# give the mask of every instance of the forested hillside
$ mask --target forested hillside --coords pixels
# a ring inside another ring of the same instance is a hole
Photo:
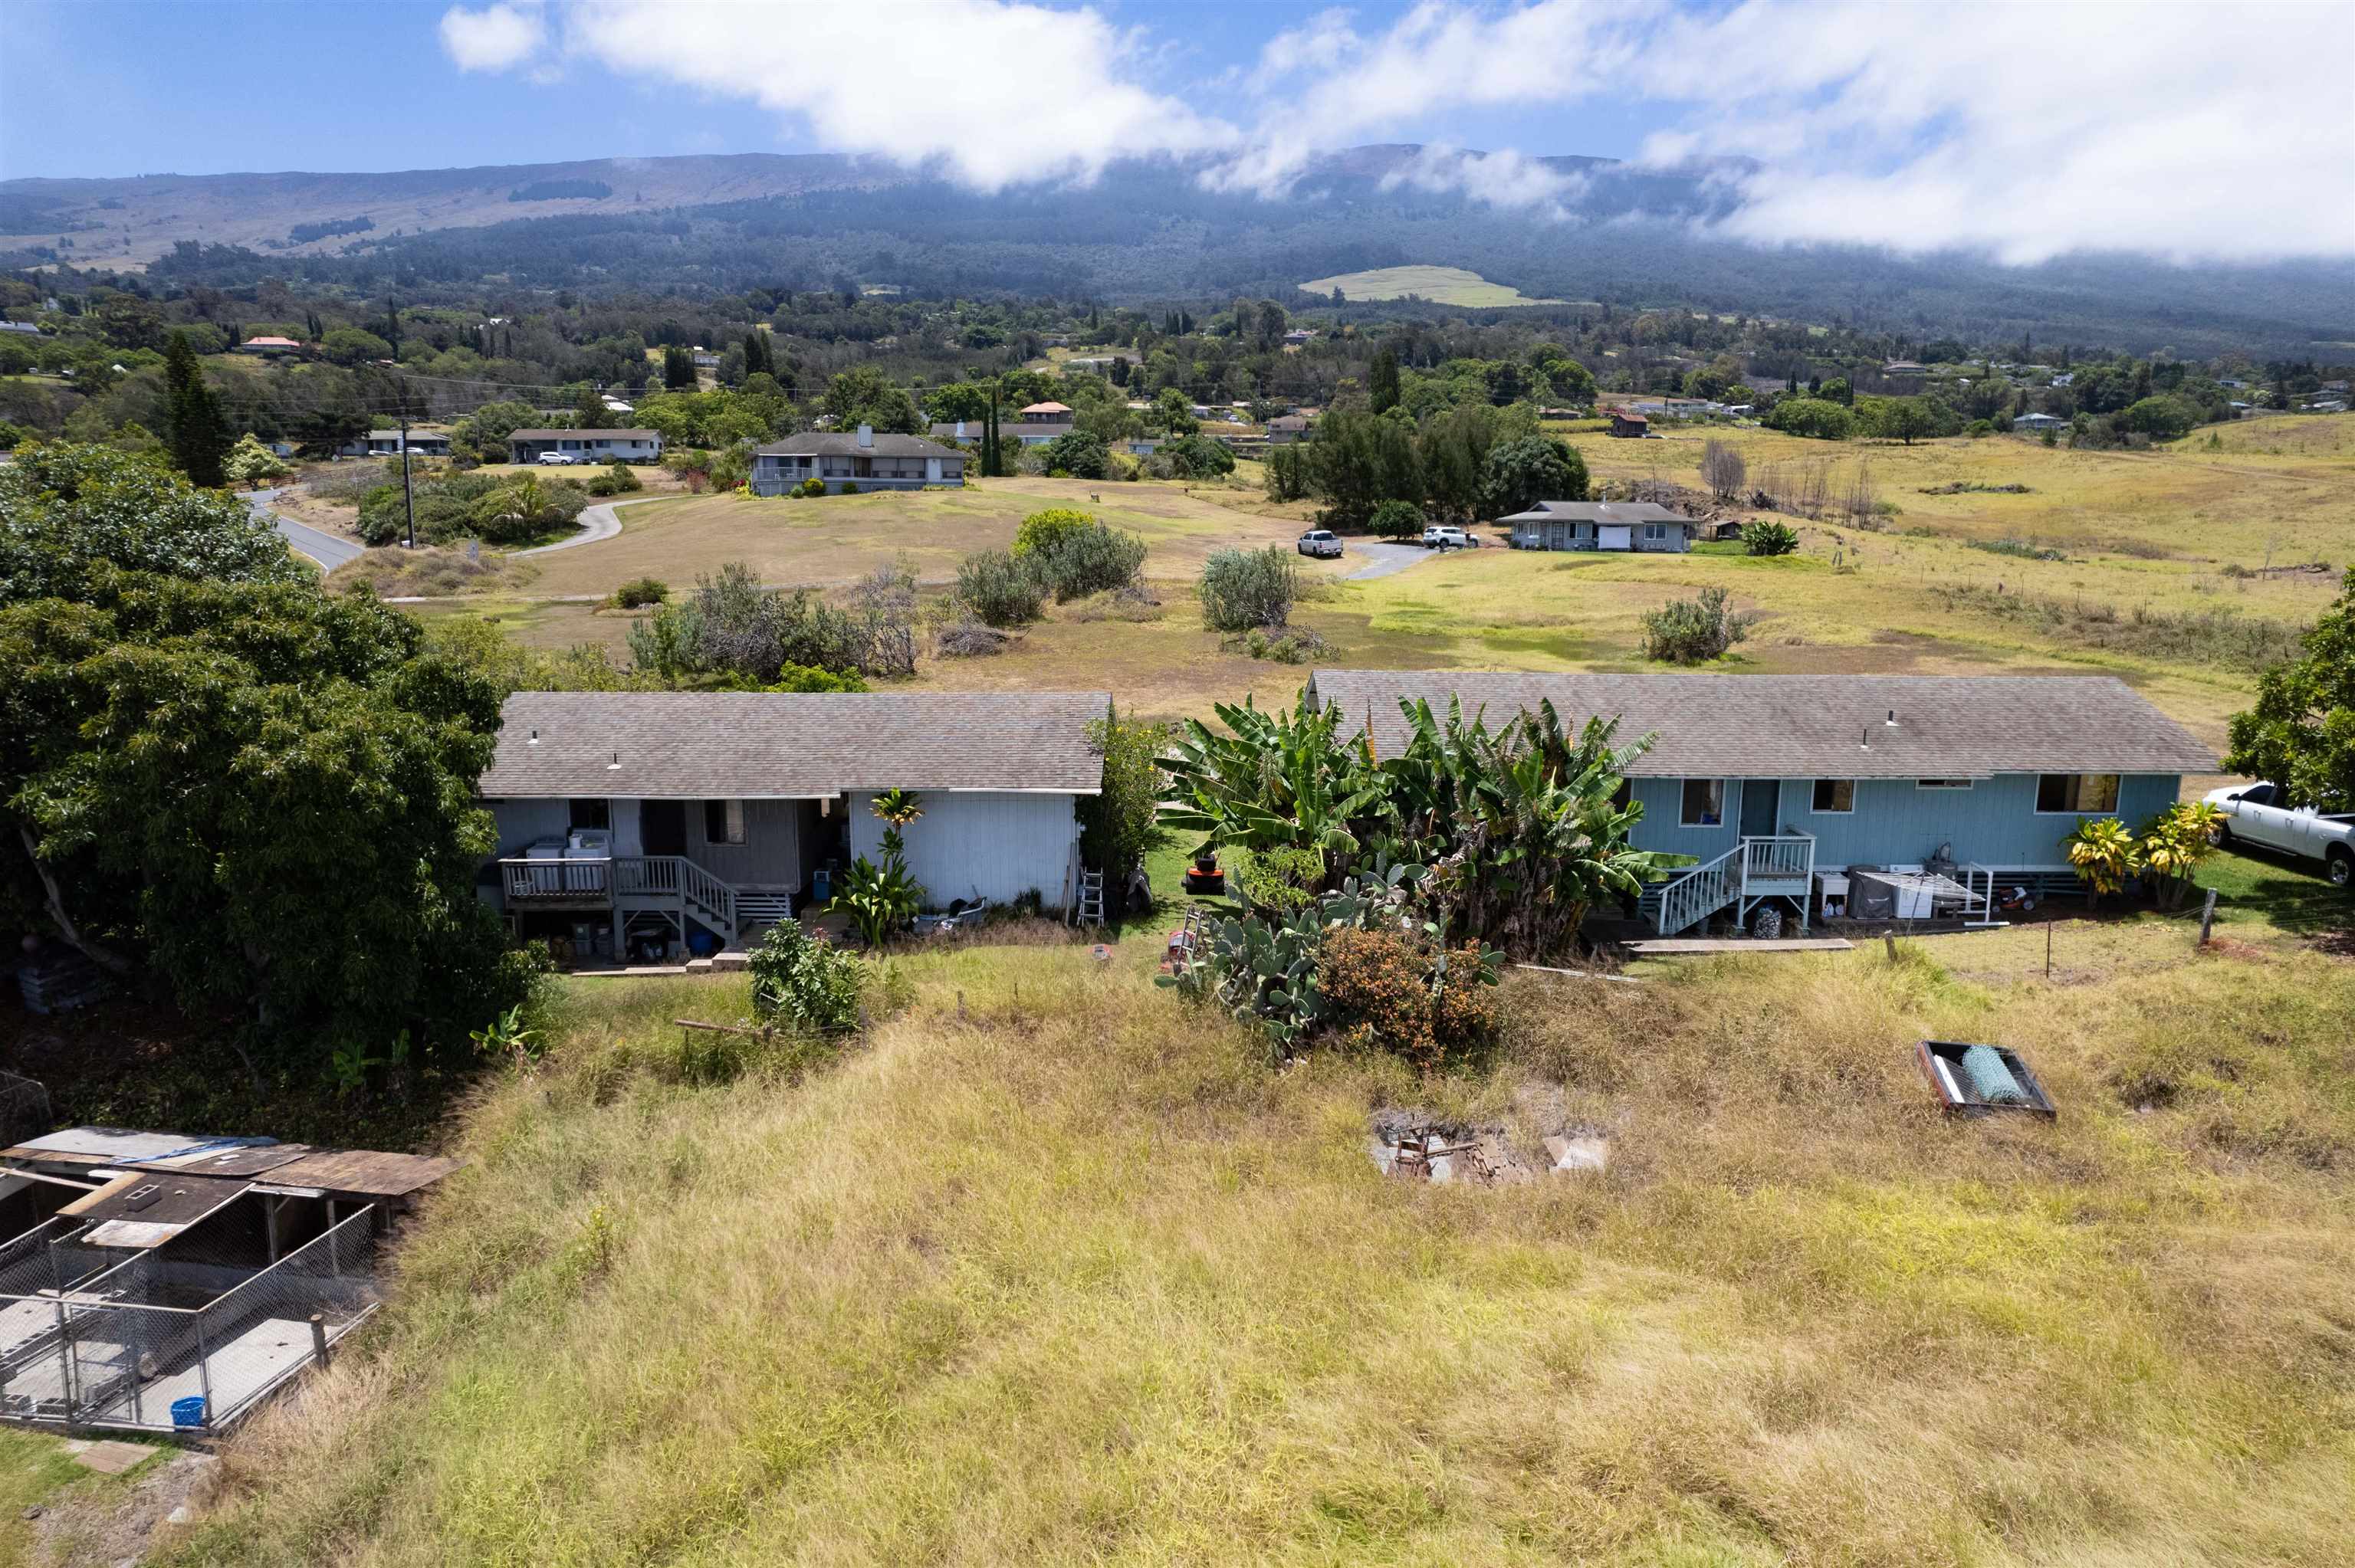
[[[0,187],[1,266],[136,260],[175,283],[235,287],[272,277],[420,295],[475,291],[486,278],[529,289],[727,291],[763,283],[801,289],[882,283],[930,297],[1006,294],[1127,302],[1262,296],[1290,301],[1304,280],[1398,264],[1460,266],[1530,293],[1639,309],[1668,304],[1882,331],[2010,341],[2025,336],[2206,354],[2228,347],[2307,355],[2355,336],[2355,268],[2342,262],[2186,268],[2121,255],[2083,255],[2019,269],[1954,253],[1917,258],[1853,247],[1764,247],[1710,238],[1698,228],[1721,199],[1700,173],[1661,174],[1586,158],[1548,161],[1574,180],[1556,210],[1501,210],[1399,177],[1419,148],[1385,146],[1336,154],[1283,200],[1210,192],[1181,164],[1123,164],[1092,187],[1020,187],[989,196],[839,158],[654,159],[395,175],[252,175],[151,181],[15,182]]]

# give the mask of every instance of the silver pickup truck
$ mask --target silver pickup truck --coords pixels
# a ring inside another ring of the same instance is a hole
[[[2292,810],[2283,803],[2286,793],[2272,782],[2212,790],[2204,799],[2225,817],[2216,834],[2219,844],[2239,843],[2322,860],[2329,882],[2340,887],[2355,886],[2355,813],[2324,814],[2310,807]]]

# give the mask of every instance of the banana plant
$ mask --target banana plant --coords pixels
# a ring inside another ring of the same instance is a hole
[[[1160,765],[1172,788],[1157,817],[1162,827],[1203,835],[1202,848],[1230,845],[1251,850],[1299,847],[1324,855],[1328,885],[1359,857],[1362,835],[1388,817],[1387,789],[1366,737],[1347,738],[1338,709],[1318,709],[1304,686],[1292,712],[1260,710],[1252,700],[1213,709],[1224,734],[1188,719]]]

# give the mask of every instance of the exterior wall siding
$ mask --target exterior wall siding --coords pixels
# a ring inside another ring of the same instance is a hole
[[[1816,835],[1817,866],[1921,864],[1946,842],[1957,860],[2001,868],[2066,867],[2061,839],[2086,817],[2116,815],[2133,827],[2178,798],[2181,779],[2175,775],[2129,775],[2122,778],[2115,813],[2037,814],[2037,775],[2001,775],[1975,780],[1969,790],[1922,789],[1913,779],[1858,779],[1852,813],[1817,813],[1812,810],[1814,779],[1783,779],[1777,826]],[[1732,848],[1740,835],[1742,779],[1726,779],[1723,821],[1716,827],[1687,827],[1680,824],[1682,779],[1641,778],[1631,780],[1632,793],[1646,811],[1632,838],[1636,847],[1712,858]]]
[[[802,885],[798,820],[803,801],[779,800],[755,800],[743,801],[744,842],[741,844],[712,843],[706,838],[705,809],[700,801],[687,802],[687,856],[722,880],[737,886],[796,891]]]
[[[551,838],[561,839],[569,830],[569,805],[565,800],[523,799],[488,801],[497,830],[497,855],[502,858],[517,856],[527,844]]]
[[[1060,904],[1078,829],[1074,796],[1060,793],[962,792],[920,793],[918,803],[924,815],[904,832],[910,872],[924,886],[929,904],[940,907],[959,897],[1007,901],[1035,887],[1051,906]],[[866,805],[878,789],[851,790],[850,852],[874,860],[879,853],[883,827]]]

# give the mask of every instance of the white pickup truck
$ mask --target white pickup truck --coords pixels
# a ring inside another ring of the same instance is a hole
[[[2342,888],[2355,885],[2355,813],[2324,814],[2313,808],[2291,809],[2283,804],[2286,793],[2272,782],[2212,790],[2204,799],[2225,817],[2216,834],[2220,844],[2241,843],[2321,860],[2330,883]]]

